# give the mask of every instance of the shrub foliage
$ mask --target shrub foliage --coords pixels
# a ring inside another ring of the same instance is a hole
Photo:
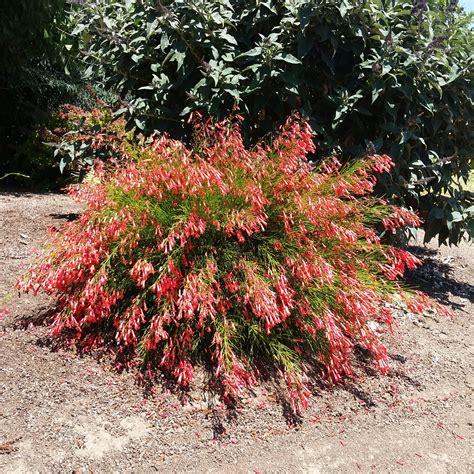
[[[71,104],[64,104],[54,116],[57,127],[43,128],[41,132],[41,137],[46,146],[55,148],[54,155],[60,159],[59,168],[62,173],[67,166],[69,172],[77,178],[82,179],[84,175],[97,159],[111,163],[118,161],[122,158],[121,151],[126,143],[133,141],[134,133],[130,131],[126,132],[124,119],[117,119],[103,101],[97,100],[97,106],[87,111]]]
[[[66,101],[76,100],[85,106],[88,94],[82,90],[80,75],[75,68],[68,50],[62,42],[64,26],[69,7],[67,0],[23,0],[19,2],[1,1],[0,6],[0,71],[0,101],[2,105],[0,109],[0,176],[6,171],[14,172],[21,171],[28,174],[33,183],[49,186],[58,178],[57,164],[53,158],[50,150],[45,151],[39,142],[36,129],[42,124],[49,123],[51,111]]]
[[[174,138],[183,137],[183,119],[193,110],[204,110],[223,119],[236,101],[247,118],[245,134],[248,139],[255,140],[272,131],[295,109],[306,115],[317,134],[321,156],[329,156],[339,146],[344,160],[362,155],[370,139],[379,153],[392,155],[396,166],[390,178],[380,180],[378,192],[396,198],[407,206],[419,209],[427,219],[427,240],[438,234],[440,242],[457,243],[465,231],[474,236],[474,211],[472,194],[462,190],[473,162],[473,103],[472,74],[474,42],[469,17],[452,1],[371,0],[367,1],[285,0],[232,1],[226,0],[147,0],[119,2],[95,0],[80,6],[73,18],[73,33],[83,41],[81,52],[87,67],[87,76],[103,82],[123,97],[122,112],[131,124],[145,131],[168,130]]]
[[[144,368],[161,369],[185,387],[191,381],[196,363],[211,363],[215,381],[225,399],[239,397],[272,367],[285,378],[292,407],[297,412],[308,403],[310,378],[320,369],[334,382],[351,372],[351,351],[357,343],[371,352],[380,371],[387,371],[387,353],[379,334],[394,323],[389,302],[394,294],[401,294],[413,310],[422,311],[427,300],[423,295],[408,296],[395,281],[406,269],[417,265],[417,259],[407,252],[381,244],[373,225],[380,220],[388,230],[420,223],[416,215],[404,209],[392,207],[372,196],[376,174],[388,172],[393,164],[388,156],[374,155],[343,168],[335,158],[322,162],[315,171],[305,157],[314,151],[312,131],[307,123],[294,115],[271,142],[245,148],[240,130],[240,116],[219,123],[194,115],[193,147],[164,136],[139,141],[125,140],[117,148],[114,136],[111,145],[123,159],[113,166],[98,162],[83,183],[70,190],[88,208],[78,220],[51,234],[50,249],[43,261],[32,267],[18,287],[28,291],[44,290],[57,298],[58,306],[51,329],[56,336],[61,334],[87,350],[114,341],[118,352],[136,355]],[[116,130],[125,124],[115,122]]]

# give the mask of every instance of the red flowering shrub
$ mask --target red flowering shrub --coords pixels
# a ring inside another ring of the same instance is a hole
[[[356,343],[370,351],[381,372],[387,371],[387,351],[380,339],[379,328],[390,328],[394,321],[390,307],[385,304],[393,294],[403,292],[395,280],[419,261],[408,252],[382,245],[373,227],[380,220],[389,229],[420,223],[417,216],[406,210],[394,208],[370,196],[377,173],[388,172],[392,164],[390,157],[374,155],[343,169],[334,157],[314,170],[304,157],[314,150],[311,130],[306,122],[293,116],[270,143],[246,149],[239,131],[239,118],[218,123],[196,119],[193,149],[164,136],[123,149],[124,159],[113,168],[99,161],[85,182],[71,189],[72,196],[88,204],[83,216],[51,235],[50,250],[43,261],[32,267],[18,286],[27,291],[43,290],[57,297],[58,307],[52,326],[53,335],[65,334],[77,344],[93,348],[114,336],[117,349],[135,354],[148,367],[161,368],[183,386],[191,382],[197,361],[210,360],[225,397],[237,397],[258,381],[261,367],[275,367],[286,381],[291,403],[295,413],[307,405],[309,395],[308,378],[319,367],[333,382],[351,372],[351,351]],[[422,311],[427,302],[404,294],[415,310]]]

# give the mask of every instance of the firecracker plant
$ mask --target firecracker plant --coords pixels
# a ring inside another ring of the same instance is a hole
[[[33,266],[18,285],[21,290],[36,292],[43,290],[57,299],[57,309],[52,324],[52,335],[62,335],[83,348],[92,349],[114,341],[115,350],[133,354],[143,368],[159,370],[172,376],[180,386],[188,386],[197,365],[207,363],[224,399],[237,399],[260,380],[262,371],[271,368],[287,382],[288,398],[295,413],[307,406],[310,395],[310,378],[319,371],[334,382],[351,373],[351,352],[356,344],[368,350],[382,373],[387,371],[387,352],[380,335],[395,324],[390,303],[399,294],[412,311],[422,312],[429,302],[424,295],[405,292],[396,280],[419,262],[411,253],[382,244],[375,229],[378,222],[391,231],[404,226],[418,226],[419,218],[410,211],[390,206],[371,195],[378,173],[388,173],[393,164],[388,156],[373,155],[343,168],[335,157],[315,166],[305,159],[315,149],[309,124],[293,115],[272,140],[247,150],[240,135],[240,116],[218,122],[195,115],[193,146],[162,136],[121,147],[122,159],[112,166],[99,160],[83,183],[70,189],[71,195],[87,206],[79,219],[51,232],[49,248],[43,260]]]

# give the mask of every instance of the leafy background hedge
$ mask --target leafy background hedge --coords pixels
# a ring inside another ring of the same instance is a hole
[[[338,151],[344,159],[360,156],[369,144],[379,152],[389,153],[397,164],[391,177],[379,181],[378,192],[422,211],[426,220],[427,240],[438,234],[439,242],[457,243],[464,232],[474,236],[473,194],[463,189],[473,162],[472,132],[473,106],[472,70],[474,43],[468,16],[451,1],[411,2],[395,0],[346,1],[300,0],[229,1],[225,0],[126,1],[120,2],[97,0],[80,5],[72,17],[71,49],[78,46],[87,77],[118,93],[123,101],[119,111],[134,126],[148,134],[155,130],[168,131],[176,138],[190,135],[183,119],[193,110],[203,110],[222,119],[236,102],[248,119],[245,137],[251,143],[274,129],[294,109],[307,116],[317,135],[319,158]]]

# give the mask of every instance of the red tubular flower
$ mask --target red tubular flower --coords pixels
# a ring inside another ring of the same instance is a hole
[[[195,141],[192,148],[165,135],[152,137],[148,142],[132,140],[119,121],[95,138],[94,146],[108,147],[121,157],[117,166],[97,162],[84,183],[69,190],[72,196],[87,207],[81,218],[50,234],[50,247],[43,260],[33,266],[17,286],[25,292],[43,290],[57,298],[57,312],[52,325],[53,334],[69,337],[69,341],[90,349],[102,344],[121,352],[145,359],[147,370],[164,370],[183,386],[192,383],[194,365],[205,358],[213,364],[213,375],[225,401],[240,396],[259,381],[259,364],[276,369],[286,381],[289,401],[296,414],[306,407],[310,398],[309,375],[321,363],[324,375],[336,382],[351,374],[351,352],[357,343],[372,353],[375,365],[383,374],[387,369],[387,351],[381,340],[381,332],[394,326],[389,294],[399,291],[396,280],[420,262],[411,253],[383,245],[371,224],[378,215],[390,232],[407,225],[418,226],[421,220],[410,211],[389,206],[370,195],[376,181],[375,173],[387,173],[394,164],[387,155],[375,155],[350,166],[342,166],[335,156],[313,167],[307,161],[307,154],[315,152],[312,130],[299,116],[291,116],[272,141],[246,149],[240,131],[241,116],[219,122],[193,114]],[[428,306],[444,312],[423,295],[403,295],[409,310],[421,312]],[[72,108],[66,113],[84,115],[81,111]]]

